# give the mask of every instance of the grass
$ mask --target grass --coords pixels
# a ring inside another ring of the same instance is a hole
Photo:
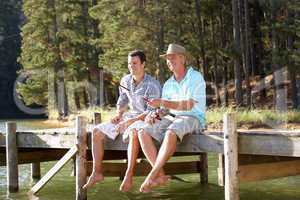
[[[232,112],[236,113],[236,117],[238,125],[239,126],[246,125],[244,124],[249,124],[257,126],[276,124],[299,123],[300,123],[300,111],[293,110],[289,110],[286,112],[279,112],[275,110],[254,109],[250,110],[246,109],[221,108],[220,108],[215,108],[207,110],[206,114],[207,122],[208,125],[217,126],[221,124],[222,122],[224,113],[228,112]]]
[[[287,112],[281,113],[274,110],[266,109],[245,109],[241,108],[237,109],[229,107],[230,108],[219,108],[211,108],[207,110],[206,115],[207,124],[209,128],[222,128],[223,115],[227,112],[232,112],[236,113],[236,116],[238,127],[252,128],[263,127],[272,127],[280,125],[285,125],[289,123],[300,123],[300,111],[294,110],[288,110]],[[58,126],[68,126],[72,125],[76,115],[81,115],[88,119],[88,122],[92,122],[94,112],[100,112],[101,114],[102,121],[109,121],[111,117],[115,115],[116,109],[113,107],[107,107],[103,109],[97,107],[93,107],[95,108],[91,108],[79,111],[78,113],[71,114],[68,118],[68,122],[62,123],[62,121],[57,121]],[[51,119],[47,122],[51,125]]]

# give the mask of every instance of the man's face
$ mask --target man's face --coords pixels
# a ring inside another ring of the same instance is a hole
[[[134,75],[142,75],[144,72],[144,63],[141,63],[141,61],[139,57],[137,56],[132,56],[134,57],[128,56],[128,68],[131,74]]]
[[[167,64],[169,68],[172,72],[175,70],[176,70],[181,67],[184,67],[185,61],[185,57],[183,55],[179,54],[170,54],[166,56]]]

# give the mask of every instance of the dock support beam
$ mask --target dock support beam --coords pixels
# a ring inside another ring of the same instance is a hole
[[[208,182],[208,162],[207,153],[201,153],[200,156],[200,161],[201,165],[200,170],[201,170],[200,175],[200,183],[203,184],[207,184]]]
[[[31,166],[31,171],[32,179],[35,180],[39,180],[41,178],[40,163],[41,162],[35,162],[37,163],[32,163]]]
[[[218,154],[218,170],[217,168],[218,176],[218,185],[224,187],[225,178],[224,167],[224,154]]]
[[[86,126],[84,118],[81,116],[77,116],[76,119],[76,128],[75,132],[76,136],[76,144],[78,148],[78,152],[76,156],[76,200],[86,200],[87,198],[87,191],[82,188],[83,186],[86,182],[87,172],[86,165],[87,145],[87,137]]]
[[[93,116],[93,121],[94,125],[100,124],[102,120],[101,117],[101,113],[97,112],[95,112]]]
[[[236,130],[236,126],[235,115],[232,113],[226,113],[224,116],[223,123],[224,123],[223,127],[224,135],[224,148],[225,164],[224,162],[225,168],[225,200],[239,200],[239,191],[238,170],[238,134]]]
[[[7,187],[9,192],[11,193],[18,192],[19,188],[18,179],[18,153],[17,142],[16,127],[16,123],[12,122],[7,122],[6,125],[6,156],[7,176]]]

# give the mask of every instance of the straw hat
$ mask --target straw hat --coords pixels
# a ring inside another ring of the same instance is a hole
[[[186,53],[186,51],[184,47],[180,45],[174,43],[170,44],[169,44],[166,54],[161,55],[159,56],[165,58],[167,55],[172,54],[180,54],[185,55]]]

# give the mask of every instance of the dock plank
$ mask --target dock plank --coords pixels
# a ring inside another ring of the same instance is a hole
[[[242,154],[262,155],[285,156],[300,157],[300,131],[269,130],[265,131],[259,130],[238,130],[239,136],[239,153]],[[37,132],[18,132],[17,137],[18,143],[18,147],[45,148],[71,148],[75,143],[74,129],[70,128],[65,128],[61,129],[55,129],[55,131],[51,129],[44,130],[40,130]],[[183,142],[177,146],[177,152],[206,152],[223,153],[223,135],[222,131],[206,131],[203,133],[194,133],[184,137]],[[107,139],[105,143],[105,149],[110,150],[127,150],[127,144],[123,143],[122,138],[119,137],[114,141]],[[0,147],[5,147],[5,134],[0,134]],[[91,130],[91,126],[88,129],[89,132]],[[90,142],[90,135],[89,137],[89,144]]]

